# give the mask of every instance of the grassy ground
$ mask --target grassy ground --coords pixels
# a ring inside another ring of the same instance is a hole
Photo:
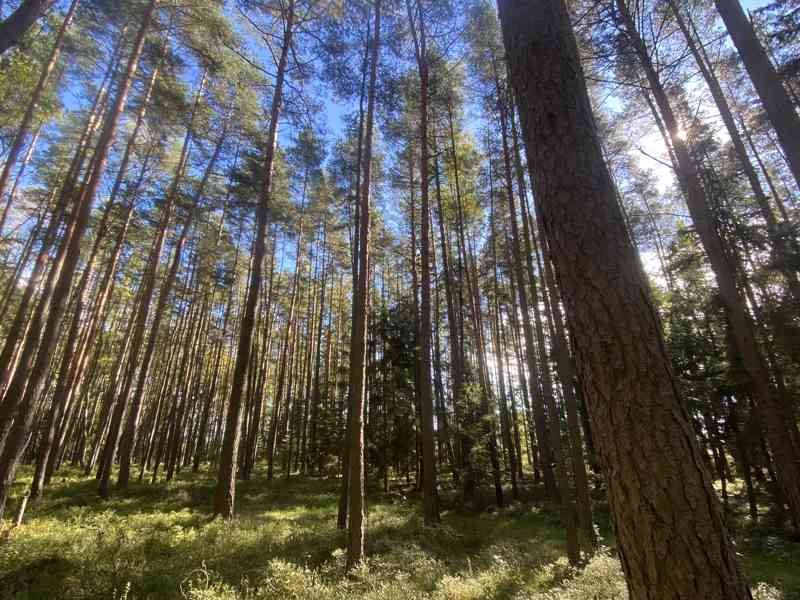
[[[134,484],[129,493],[102,502],[95,493],[95,481],[68,471],[59,475],[43,500],[30,507],[23,525],[0,540],[0,598],[187,598],[220,600],[238,598],[291,598],[456,599],[511,598],[608,600],[625,598],[624,580],[611,550],[601,551],[582,572],[571,571],[566,564],[560,526],[556,512],[524,502],[501,511],[474,513],[445,510],[441,527],[423,529],[419,497],[401,491],[369,497],[368,564],[349,575],[344,574],[345,535],[336,529],[336,482],[314,479],[267,482],[262,479],[240,484],[237,491],[237,519],[232,525],[210,518],[214,480],[207,474],[183,474],[175,481],[156,485]],[[741,530],[738,543],[746,569],[761,599],[800,599],[800,544],[788,542],[773,534]],[[30,478],[25,471],[16,487],[19,495]],[[604,531],[606,545],[614,543]]]

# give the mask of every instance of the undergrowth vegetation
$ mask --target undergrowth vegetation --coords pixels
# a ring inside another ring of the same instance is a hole
[[[231,524],[210,517],[213,483],[211,476],[184,474],[169,483],[133,485],[130,495],[99,501],[94,480],[70,471],[59,477],[44,499],[29,508],[23,526],[10,531],[6,521],[0,544],[0,598],[112,598],[116,599],[185,598],[200,600],[267,599],[442,599],[529,598],[537,600],[626,600],[624,577],[613,551],[613,536],[602,526],[604,546],[580,572],[570,568],[564,556],[563,535],[556,511],[537,503],[516,503],[505,509],[470,512],[452,508],[443,514],[443,525],[432,529],[423,528],[418,496],[406,489],[370,495],[369,512],[368,561],[350,574],[345,573],[345,534],[336,528],[337,481],[313,479],[266,482],[261,478],[241,483],[237,495],[238,518]],[[800,599],[799,546],[771,533],[741,529],[739,547],[758,600]],[[17,494],[22,494],[30,473],[18,479]]]

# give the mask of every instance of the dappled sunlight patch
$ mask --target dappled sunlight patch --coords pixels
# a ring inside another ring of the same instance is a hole
[[[391,564],[396,571],[408,573],[409,579],[418,589],[429,592],[434,590],[438,582],[446,573],[446,566],[440,561],[426,553],[416,545],[404,545],[391,555],[385,559],[387,563]]]
[[[243,581],[239,590],[221,581],[219,574],[210,570],[204,565],[192,571],[180,583],[180,595],[188,600],[236,600],[251,597],[247,582]]]
[[[536,583],[541,590],[521,597],[533,600],[625,600],[628,596],[625,581],[619,561],[605,549],[601,549],[589,562],[584,569],[577,572],[569,566],[565,558],[544,567],[537,572]]]
[[[274,559],[269,562],[267,569],[267,574],[264,578],[260,595],[264,597],[271,597],[287,599],[316,598],[323,598],[327,596],[327,590],[316,572],[307,568],[298,566],[280,559]]]
[[[24,525],[13,531],[7,543],[0,545],[0,599],[5,589],[22,590],[30,597],[127,598],[189,598],[193,600],[247,600],[307,598],[311,600],[475,600],[487,598],[532,598],[536,600],[625,600],[625,584],[617,559],[604,549],[581,570],[573,570],[567,563],[557,514],[550,505],[514,504],[503,509],[474,513],[456,510],[444,511],[442,524],[425,528],[418,495],[402,501],[381,494],[367,503],[367,560],[348,573],[345,568],[347,534],[336,527],[338,498],[336,482],[276,481],[253,480],[247,483],[246,499],[237,504],[237,516],[232,522],[210,517],[210,505],[196,505],[197,498],[211,497],[214,481],[181,479],[166,486],[135,485],[130,497],[114,496],[109,502],[97,499],[94,478],[89,481],[73,475],[49,490],[46,498],[31,507]],[[793,544],[766,532],[739,545],[754,581],[766,582],[754,587],[754,600],[789,600],[795,588],[791,566],[798,553]],[[771,584],[786,585],[786,599]]]
[[[545,589],[520,594],[517,598],[531,600],[628,600],[629,597],[625,580],[619,560],[610,554],[608,549],[602,548],[583,569],[576,571],[568,566],[566,559],[562,559],[539,570],[536,577],[536,585]],[[774,587],[762,582],[752,588],[753,600],[784,600],[783,594]]]
[[[458,575],[446,575],[441,579],[433,597],[437,600],[479,600],[486,597],[484,585],[481,581],[473,577],[466,577]]]
[[[784,600],[784,595],[776,588],[766,583],[762,582],[755,585],[752,589],[753,600]]]
[[[522,585],[524,573],[516,569],[511,561],[496,555],[494,562],[486,568],[472,574],[460,575],[449,575],[442,578],[434,596],[436,599],[461,600],[495,597],[508,597]]]

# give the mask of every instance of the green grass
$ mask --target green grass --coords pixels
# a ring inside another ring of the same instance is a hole
[[[0,542],[0,598],[193,598],[197,599],[274,598],[285,600],[294,598],[451,599],[515,598],[608,600],[625,598],[624,583],[618,562],[607,549],[594,558],[581,573],[568,569],[557,513],[546,505],[516,504],[504,510],[475,513],[445,510],[442,525],[431,529],[422,527],[420,498],[403,490],[369,496],[367,564],[347,575],[344,571],[346,535],[336,529],[337,481],[301,478],[267,483],[260,477],[237,486],[237,518],[232,524],[212,519],[210,512],[214,483],[210,474],[182,474],[172,483],[134,484],[126,495],[116,494],[108,501],[98,499],[94,480],[68,470],[57,477],[44,499],[29,508],[23,525]],[[765,582],[783,589],[784,598],[800,598],[800,548],[795,544],[748,529],[738,544],[752,583]],[[14,492],[19,496],[30,481],[30,471],[22,472]],[[762,589],[759,598],[780,598],[776,589]],[[606,544],[614,544],[602,526]]]

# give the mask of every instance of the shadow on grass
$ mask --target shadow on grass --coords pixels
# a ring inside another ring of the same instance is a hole
[[[43,499],[31,505],[24,524],[0,549],[0,598],[106,598],[121,594],[129,583],[130,597],[159,598],[180,597],[181,583],[201,565],[232,586],[262,579],[270,562],[278,559],[304,568],[324,571],[329,582],[341,578],[345,534],[336,528],[338,481],[319,479],[266,480],[258,478],[237,485],[237,518],[231,523],[210,519],[215,481],[207,474],[180,473],[172,482],[148,483],[132,482],[127,491],[115,490],[108,500],[98,498],[95,480],[69,470],[55,480]],[[535,545],[544,531],[548,542],[538,548],[538,555],[552,561],[560,555],[558,533],[545,515],[469,514],[455,511],[445,512],[442,527],[423,529],[416,495],[376,493],[369,503],[368,554],[375,562],[396,565],[398,571],[425,560],[436,565],[435,576],[421,587],[430,589],[443,574],[491,567],[494,558],[483,556],[492,546],[512,537]],[[30,473],[24,471],[18,481],[17,494],[29,483]]]
[[[230,523],[211,518],[215,480],[209,472],[182,472],[172,482],[134,483],[124,492],[116,490],[108,501],[98,498],[95,479],[67,469],[49,488],[45,497],[30,507],[25,524],[0,545],[0,598],[120,598],[128,587],[128,598],[180,598],[192,578],[232,592],[228,595],[205,594],[204,598],[249,597],[247,591],[259,586],[263,598],[419,598],[433,596],[449,598],[507,598],[553,587],[569,575],[563,561],[563,533],[555,508],[542,501],[538,488],[525,493],[538,503],[515,503],[503,510],[465,511],[447,497],[441,526],[424,528],[419,496],[408,489],[372,493],[368,499],[367,572],[344,576],[345,533],[336,528],[339,481],[313,478],[266,481],[262,475],[237,485],[237,518]],[[749,540],[745,563],[758,580],[781,581],[788,592],[795,581],[790,562],[798,555],[795,546],[756,547],[756,540]],[[19,495],[30,482],[30,472],[24,470],[14,491]],[[607,519],[601,515],[602,531],[607,530]]]

